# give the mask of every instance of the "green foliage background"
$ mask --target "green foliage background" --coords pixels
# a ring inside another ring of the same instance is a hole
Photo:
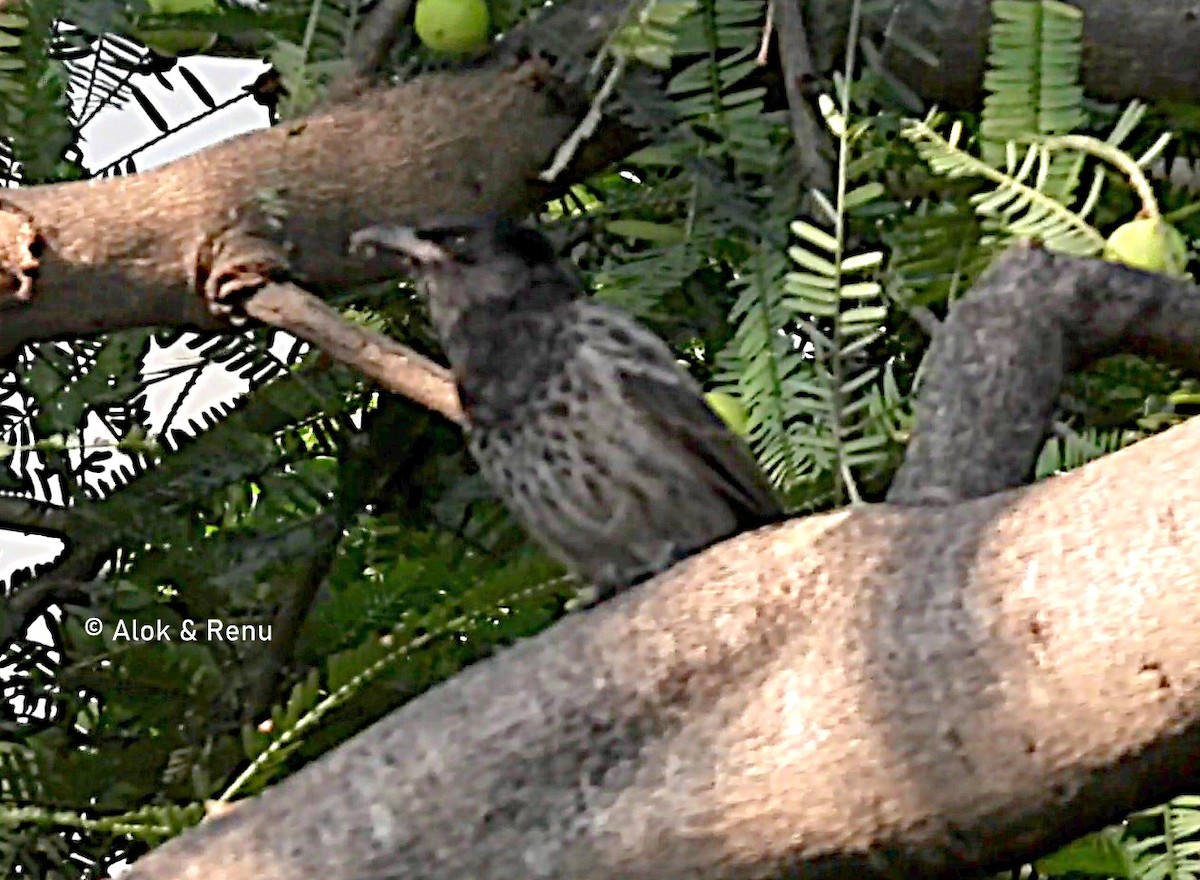
[[[206,800],[246,797],[287,775],[465,664],[553,622],[574,590],[487,495],[454,428],[278,335],[261,330],[216,340],[140,330],[72,344],[34,344],[0,380],[0,434],[12,466],[0,473],[0,490],[47,507],[46,523],[72,540],[70,603],[45,610],[53,646],[21,637],[0,658],[0,877],[93,877],[202,818]],[[996,0],[986,101],[981,112],[928,116],[884,69],[850,56],[824,92],[839,191],[814,199],[796,181],[796,157],[777,57],[757,58],[767,10],[763,0],[654,0],[635,7],[599,71],[617,84],[609,110],[652,123],[646,148],[544,208],[541,219],[601,297],[632,311],[660,332],[704,383],[737,397],[747,414],[749,439],[765,468],[797,513],[881,497],[902,452],[928,327],[1015,234],[1077,253],[1097,253],[1108,230],[1137,211],[1137,197],[1111,165],[1044,139],[1086,132],[1138,157],[1160,143],[1155,113],[1088,103],[1078,84],[1082,22],[1068,6],[1031,0]],[[347,37],[362,11],[355,1],[277,0],[256,11],[232,5],[184,16],[151,15],[146,2],[48,0],[0,20],[0,172],[10,185],[91,177],[75,145],[78,130],[102,106],[128,103],[169,133],[173,129],[139,89],[134,71],[170,78],[216,113],[222,108],[183,64],[149,54],[133,34],[183,28],[218,37],[212,53],[269,57],[288,88],[281,115],[302,113],[342,69]],[[1075,466],[1185,418],[1197,399],[1194,379],[1136,358],[1117,358],[1074,380],[1038,466],[1042,476]],[[1178,879],[1200,872],[1200,802],[1187,797],[1083,841],[1037,866],[1041,873]],[[272,641],[128,642],[84,633],[85,618],[100,618],[109,637],[118,621],[195,619],[274,627]],[[414,292],[392,284],[346,292],[341,306],[417,349],[438,352]],[[247,381],[254,391],[184,420],[181,405],[214,367]],[[439,64],[406,31],[388,62],[399,80]],[[148,400],[168,381],[181,389],[159,437],[148,436]],[[523,19],[541,0],[495,0],[491,12],[500,31]],[[141,367],[146,352],[175,342],[191,356],[153,373]],[[660,70],[666,89],[627,88],[616,74],[644,66]],[[1182,187],[1155,184],[1163,210],[1185,209],[1192,197]],[[135,172],[140,144],[100,174]],[[1178,224],[1190,241],[1200,226],[1186,215]]]

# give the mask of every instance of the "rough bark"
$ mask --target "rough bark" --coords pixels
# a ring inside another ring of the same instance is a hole
[[[1116,102],[1136,97],[1193,103],[1200,88],[1200,74],[1195,65],[1180,62],[1192,56],[1200,34],[1200,16],[1190,0],[1168,0],[1149,4],[1136,0],[1070,0],[1084,17],[1084,54],[1083,87],[1087,95]],[[905,3],[884,5],[869,21],[869,29],[884,37],[889,69],[928,102],[951,107],[979,106],[991,13],[991,0],[935,0],[931,3]],[[832,67],[840,57],[850,5],[839,0],[805,0],[812,20],[818,21],[819,63]],[[926,54],[919,58],[905,51],[906,44],[920,46]],[[886,35],[903,36],[903,40],[888,39]]]
[[[236,263],[246,236],[260,235],[289,259],[294,277],[316,292],[386,277],[391,268],[349,257],[345,248],[350,231],[368,224],[491,210],[521,212],[548,194],[536,176],[581,115],[577,99],[542,63],[515,61],[516,51],[478,69],[429,75],[399,87],[373,90],[341,101],[304,120],[236,138],[156,170],[135,176],[12,191],[0,216],[0,266],[10,277],[0,325],[0,354],[26,342],[149,325],[226,329],[226,322],[212,317],[197,292],[216,258]],[[1200,91],[1194,67],[1175,61],[1190,54],[1200,25],[1185,2],[1162,4],[1128,13],[1128,0],[1078,2],[1088,19],[1086,85],[1090,94],[1196,101]],[[987,22],[985,0],[943,0],[947,9],[938,29],[925,34],[902,18],[890,23],[929,49],[940,61],[931,72],[908,60],[895,68],[928,99],[961,103],[977,99]],[[604,33],[621,6],[597,0],[555,13],[530,31],[531,43],[548,45],[557,54],[586,52]],[[602,128],[558,185],[564,185],[626,153],[636,142],[634,133],[614,124]],[[32,268],[25,240],[30,219],[44,242],[31,302],[12,299]],[[818,37],[837,31],[844,3],[819,8]],[[838,47],[825,38],[818,56],[821,61]]]
[[[1200,494],[1180,485],[1200,428],[1191,424],[1055,481],[978,498],[1025,480],[1066,371],[1124,347],[1194,364],[1200,348],[1195,286],[1127,268],[1020,247],[1002,258],[952,312],[933,348],[911,453],[892,490],[896,501],[941,506],[872,508],[791,523],[730,541],[593,612],[578,616],[439,687],[259,799],[139,862],[134,878],[199,876],[288,878],[561,877],[760,878],[794,871],[814,877],[959,877],[1028,858],[1095,826],[1194,786],[1200,773],[1200,656],[1194,651],[1197,530],[1190,527]]]
[[[1200,782],[1200,655],[1194,650],[1200,619],[1200,490],[1192,476],[1200,426],[1193,422],[1057,480],[939,509],[869,507],[785,524],[730,541],[594,611],[578,615],[445,683],[253,802],[162,847],[137,863],[130,880],[348,878],[757,878],[773,876],[950,878],[1012,863]]]
[[[1200,292],[1192,283],[1099,260],[1056,255],[1039,247],[1016,247],[1000,258],[957,305],[935,335],[923,366],[927,377],[919,392],[916,409],[917,424],[888,493],[889,502],[907,504],[947,503],[980,497],[1031,481],[1036,458],[1048,434],[1065,375],[1108,355],[1124,352],[1147,355],[1193,371],[1200,367]]]
[[[303,119],[237,137],[152,171],[132,176],[13,190],[0,205],[0,355],[30,341],[84,335],[135,326],[162,325],[224,331],[228,321],[213,317],[201,296],[230,292],[222,288],[234,275],[257,273],[267,280],[293,280],[318,293],[393,276],[396,267],[351,256],[346,251],[350,232],[379,222],[414,222],[433,216],[526,212],[553,192],[537,175],[587,107],[578,85],[565,82],[578,60],[596,49],[625,10],[617,0],[579,0],[517,30],[489,58],[468,69],[426,75],[397,87],[365,89],[343,97]],[[637,143],[634,132],[616,123],[601,127],[553,186],[560,190],[629,151]]]
[[[226,325],[210,316],[199,294],[217,260],[254,259],[245,237],[261,236],[265,246],[277,243],[291,258],[293,275],[315,291],[386,278],[384,268],[347,255],[348,235],[357,228],[382,221],[409,221],[432,214],[462,214],[480,210],[523,211],[536,198],[531,185],[544,161],[574,124],[575,116],[555,95],[540,64],[527,63],[505,68],[427,76],[395,89],[377,89],[303,120],[238,137],[155,170],[136,176],[32,188],[13,192],[8,200],[33,219],[45,245],[32,301],[11,303],[0,326],[0,352],[32,340],[156,324],[218,329]],[[11,211],[0,215],[0,239],[11,240],[28,217]],[[282,228],[270,230],[268,214],[279,219]]]

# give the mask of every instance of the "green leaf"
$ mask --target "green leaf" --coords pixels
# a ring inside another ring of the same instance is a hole
[[[642,240],[664,244],[675,244],[683,242],[686,238],[686,232],[681,226],[637,220],[626,219],[609,221],[605,226],[606,230],[613,234],[636,240]]]
[[[1122,842],[1120,829],[1108,828],[1076,840],[1052,854],[1036,861],[1034,866],[1041,874],[1053,876],[1077,873],[1095,876],[1121,878],[1133,878],[1137,877],[1132,859]]]

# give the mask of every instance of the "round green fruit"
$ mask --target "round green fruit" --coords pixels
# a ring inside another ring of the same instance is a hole
[[[133,34],[139,41],[160,55],[167,57],[199,53],[211,48],[217,39],[217,34],[210,31],[185,28],[164,28],[137,29]],[[154,15],[176,15],[218,12],[219,7],[215,0],[146,0],[150,13]]]
[[[744,408],[738,399],[727,393],[718,391],[713,391],[705,393],[705,399],[711,409],[736,433],[744,436],[748,428],[748,416]]]
[[[166,15],[194,13],[215,12],[219,9],[216,0],[146,0],[151,13]]]
[[[490,29],[490,14],[485,0],[417,0],[414,19],[415,30],[422,43],[430,49],[443,52],[461,54],[480,50],[487,45]]]
[[[1177,276],[1183,272],[1187,262],[1187,243],[1179,231],[1159,218],[1139,217],[1116,228],[1106,240],[1103,256],[1107,259],[1141,269]]]

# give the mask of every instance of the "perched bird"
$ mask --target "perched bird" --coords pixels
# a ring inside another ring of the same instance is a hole
[[[558,260],[548,240],[539,232],[504,218],[430,228],[375,226],[355,233],[350,246],[360,253],[382,248],[404,255],[414,269],[457,382],[461,402],[469,423],[469,446],[487,482],[529,532],[552,555],[593,585],[596,602],[704,547],[740,531],[778,519],[783,513],[775,494],[742,440],[709,408],[698,385],[659,337],[619,310],[591,300],[572,271]]]

